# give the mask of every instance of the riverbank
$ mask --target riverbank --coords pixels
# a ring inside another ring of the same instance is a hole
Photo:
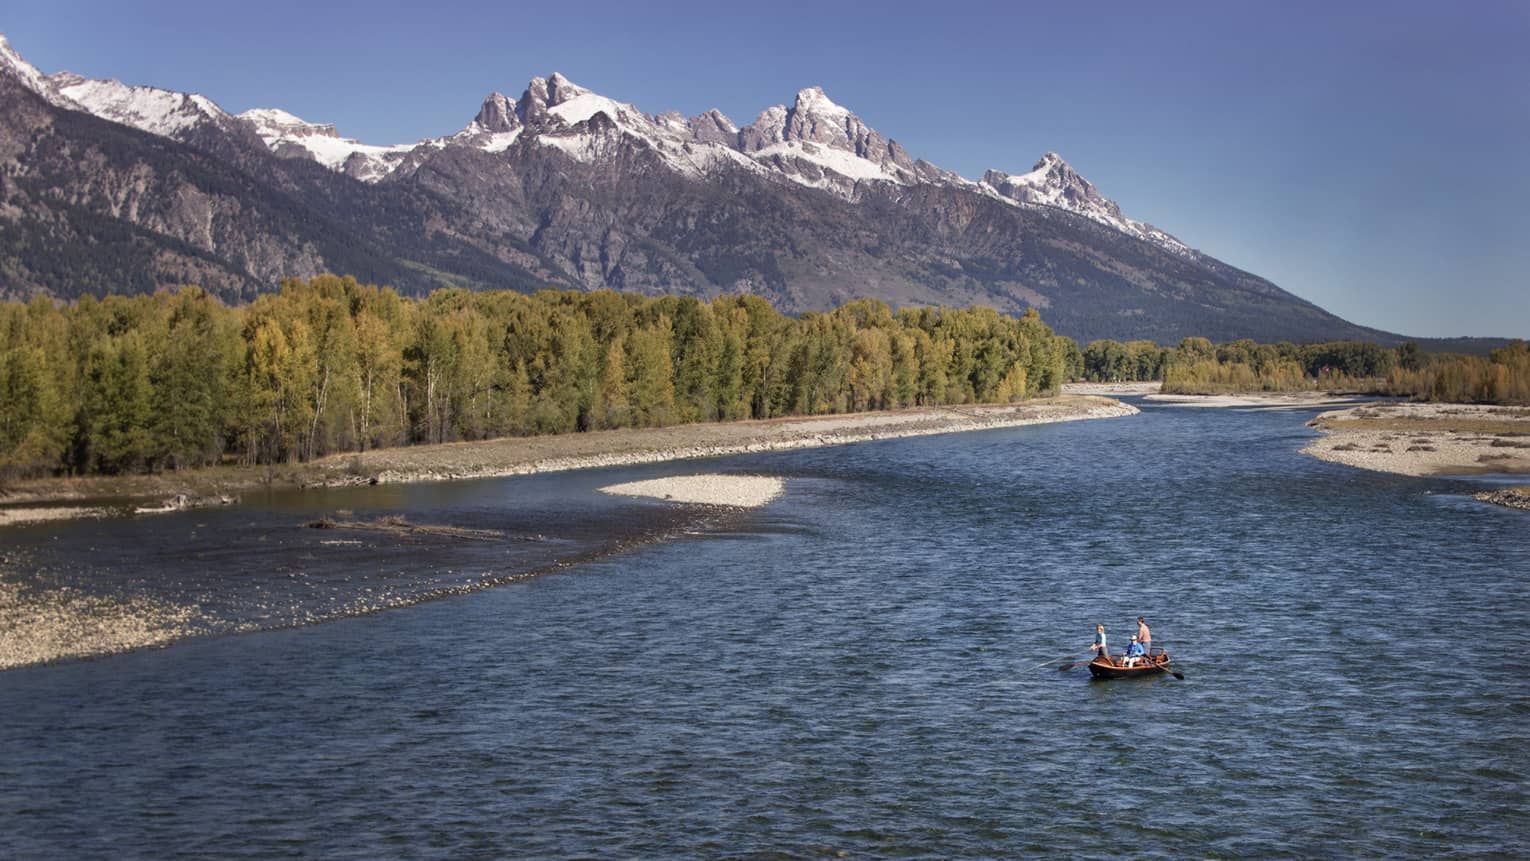
[[[1065,396],[1005,405],[968,405],[802,418],[789,418],[612,431],[377,450],[319,460],[314,466],[325,474],[328,484],[412,482],[507,476],[838,445],[865,441],[1131,415],[1138,409],[1105,397]]]
[[[1184,394],[1162,393],[1162,381],[1144,382],[1098,383],[1069,383],[1062,386],[1064,394],[1114,397],[1139,396],[1156,405],[1213,408],[1303,409],[1318,406],[1354,403],[1367,399],[1358,395],[1317,391],[1287,392],[1244,392],[1213,394]]]
[[[1481,405],[1397,403],[1375,404],[1321,413],[1307,424],[1324,435],[1303,448],[1303,452],[1324,460],[1370,470],[1415,476],[1489,474],[1530,474],[1530,408]]]
[[[1105,397],[1067,395],[1013,404],[927,407],[872,413],[699,424],[390,448],[331,456],[308,464],[277,467],[222,467],[146,476],[59,478],[16,483],[0,495],[0,524],[138,511],[147,503],[182,497],[192,500],[221,500],[258,490],[451,480],[530,474],[834,445],[882,439],[1133,415],[1137,408]]]

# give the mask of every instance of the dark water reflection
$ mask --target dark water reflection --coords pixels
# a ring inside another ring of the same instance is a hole
[[[189,641],[169,649],[0,674],[0,855],[23,857],[975,857],[1527,857],[1530,839],[1530,681],[1506,663],[1530,626],[1530,516],[1466,500],[1467,481],[1406,479],[1351,470],[1298,455],[1306,414],[1151,409],[1132,419],[923,438],[666,467],[352,493],[340,500],[273,501],[215,515],[279,543],[185,551],[189,525],[101,531],[87,548],[58,548],[31,532],[39,567],[104,566],[192,593],[212,570],[315,570],[331,564],[288,527],[324,508],[406,512],[422,523],[453,517],[600,546],[610,530],[680,535],[507,586],[326,624]],[[787,475],[787,496],[737,522],[688,523],[662,505],[601,499],[592,488],[633,477],[716,468]],[[1103,683],[1036,665],[1083,651],[1097,620],[1120,642],[1139,613],[1180,660],[1188,679]],[[455,571],[513,570],[519,561],[476,557],[487,549],[425,544],[353,566],[409,584]]]

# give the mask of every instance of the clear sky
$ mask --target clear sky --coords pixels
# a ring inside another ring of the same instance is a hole
[[[6,0],[0,27],[15,49],[40,68],[202,93],[231,111],[276,106],[370,143],[407,142],[458,130],[492,89],[518,97],[530,77],[560,71],[578,83],[647,111],[721,109],[741,125],[813,84],[915,155],[975,179],[988,167],[1023,173],[1046,151],[1057,151],[1127,212],[1354,322],[1416,336],[1530,336],[1530,2],[1197,3],[748,2],[367,2]]]

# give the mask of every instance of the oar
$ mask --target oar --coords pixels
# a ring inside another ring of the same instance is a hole
[[[1060,661],[1068,661],[1073,656],[1064,656],[1059,658],[1047,661],[1032,668],[1033,670],[1041,668]]]
[[[1163,671],[1168,673],[1178,680],[1184,680],[1185,678],[1184,674],[1174,669],[1170,666],[1162,666],[1161,668]]]
[[[1096,655],[1091,654],[1088,658],[1060,666],[1058,671],[1067,671],[1077,666],[1087,664],[1096,658]]]

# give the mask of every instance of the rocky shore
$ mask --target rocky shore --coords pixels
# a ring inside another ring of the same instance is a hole
[[[69,588],[40,589],[35,584],[18,582],[7,575],[0,560],[0,670],[48,662],[166,645],[188,635],[193,609],[143,597],[116,599],[91,595]]]
[[[1530,486],[1480,492],[1472,495],[1478,500],[1521,510],[1530,511]]]
[[[1530,408],[1481,405],[1398,403],[1376,404],[1325,412],[1307,423],[1324,435],[1303,448],[1303,452],[1324,460],[1375,471],[1414,476],[1492,474],[1530,474]],[[1530,511],[1530,488],[1511,488],[1473,494],[1475,499]]]

